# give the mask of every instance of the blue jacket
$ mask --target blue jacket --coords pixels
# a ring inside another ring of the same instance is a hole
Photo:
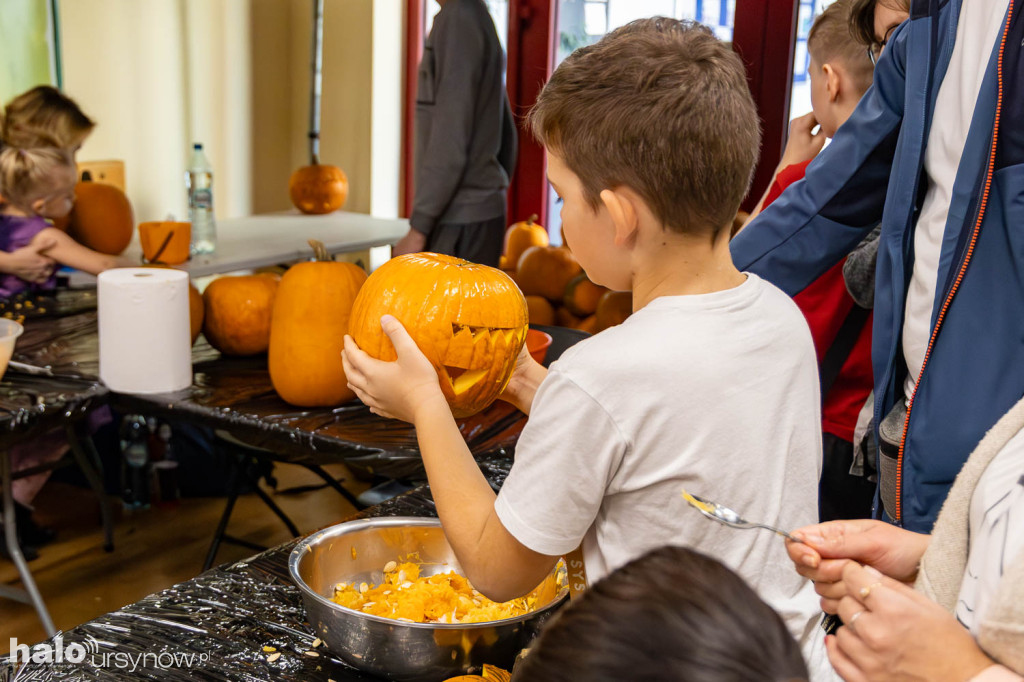
[[[984,434],[1024,393],[1024,49],[1024,0],[1012,0],[1009,14],[988,64],[956,179],[941,249],[930,347],[907,418],[904,443],[897,466],[898,508],[875,511],[882,517],[917,532],[929,532],[956,474]],[[873,339],[876,426],[902,396],[906,371],[901,344],[905,299],[913,264],[913,234],[924,193],[923,163],[936,97],[953,49],[961,0],[914,0],[910,19],[896,30],[876,66],[874,84],[830,144],[808,167],[805,180],[793,185],[731,243],[736,266],[762,276],[794,295],[852,250],[880,219],[882,228],[876,275]]]

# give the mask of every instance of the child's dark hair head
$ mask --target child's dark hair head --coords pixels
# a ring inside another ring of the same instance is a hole
[[[73,100],[52,86],[37,86],[13,99],[5,106],[0,131],[0,140],[2,144],[24,149],[44,147],[56,147],[72,150],[77,149],[93,129],[95,123],[85,115]]]
[[[819,65],[836,62],[847,72],[858,92],[862,95],[872,84],[874,66],[864,46],[852,32],[851,14],[852,2],[848,0],[836,0],[815,19],[807,38],[807,48],[810,55]]]
[[[534,135],[550,151],[558,155],[581,182],[586,199],[596,211],[601,190],[625,186],[638,193],[665,227],[678,232],[716,231],[730,225],[748,188],[760,145],[760,123],[739,57],[707,28],[694,22],[659,17],[637,20],[610,33],[594,45],[577,49],[559,66],[545,86],[528,118]]]
[[[513,682],[552,682],[576,679],[591,682],[698,680],[702,682],[776,682],[807,679],[807,671],[798,645],[779,616],[735,573],[715,559],[683,547],[663,547],[632,561],[591,587],[584,595],[560,612],[547,626],[516,669]]]

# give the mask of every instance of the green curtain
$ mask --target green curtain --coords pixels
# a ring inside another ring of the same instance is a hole
[[[0,12],[0,102],[5,102],[36,85],[43,84],[59,85],[59,66],[54,25],[51,21],[52,0],[0,0],[3,6]]]

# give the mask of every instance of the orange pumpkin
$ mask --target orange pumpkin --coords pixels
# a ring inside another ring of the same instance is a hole
[[[574,326],[574,328],[592,334],[597,333],[597,316],[595,314],[587,317]]]
[[[280,397],[290,404],[305,407],[323,407],[334,406],[352,399],[356,396],[348,387],[341,356],[344,337],[348,330],[352,305],[360,288],[367,278],[365,271],[352,263],[334,262],[321,243],[311,240],[316,260],[292,266],[281,279],[273,306],[268,355],[268,367],[272,384]]]
[[[538,216],[534,214],[525,221],[518,222],[509,227],[506,233],[504,254],[506,259],[504,269],[508,269],[516,267],[523,252],[533,246],[548,246],[549,242],[547,231],[539,224],[535,222]]]
[[[591,282],[585,273],[580,273],[571,280],[566,286],[563,301],[564,305],[575,315],[585,317],[596,312],[599,299],[608,289]]]
[[[89,248],[104,254],[117,255],[123,252],[130,242],[134,228],[134,219],[131,205],[126,195],[118,188],[111,185],[86,180],[75,184],[75,205],[69,217],[68,232],[75,240]]]
[[[555,322],[555,310],[551,303],[546,299],[540,296],[532,295],[525,297],[528,310],[528,320],[531,325],[553,325]]]
[[[622,323],[632,312],[632,292],[621,292],[609,291],[600,298],[596,312],[596,331],[600,331]]]
[[[209,284],[203,294],[205,313],[203,332],[210,344],[225,355],[252,355],[265,352],[269,344],[272,309],[279,279],[274,275],[261,274],[257,275],[220,277]]]
[[[582,268],[568,248],[558,247],[532,246],[525,251],[518,262],[517,275],[517,282],[525,295],[540,295],[554,302],[561,302],[567,285],[574,277],[582,272]]]
[[[349,333],[360,347],[373,357],[387,361],[397,359],[394,347],[381,328],[380,317],[390,313],[401,322],[438,373],[440,386],[456,417],[469,416],[489,406],[508,383],[526,336],[527,326],[527,307],[523,295],[507,275],[497,269],[441,254],[417,253],[396,257],[378,268],[363,286],[353,305]]]
[[[291,175],[289,183],[289,193],[292,203],[302,212],[308,214],[324,214],[333,212],[343,207],[348,195],[348,182],[346,174],[337,166],[321,164],[314,155],[311,165],[300,168]]]
[[[561,327],[574,328],[581,322],[581,318],[573,314],[566,307],[560,307],[556,309],[555,314],[556,324]]]
[[[195,286],[190,281],[189,290],[190,328],[191,340],[193,345],[198,338],[203,328],[205,306],[203,297]]]
[[[141,222],[138,227],[140,242],[144,256],[148,261],[168,264],[172,265],[184,263],[189,259],[190,253],[191,223],[185,222],[160,221],[158,222]]]

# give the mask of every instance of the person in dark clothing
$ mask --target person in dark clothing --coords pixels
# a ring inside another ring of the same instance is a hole
[[[506,192],[515,161],[516,130],[503,82],[504,56],[492,19],[483,0],[438,0],[441,10],[426,41],[418,75],[415,127],[415,192],[409,232],[393,247],[394,256],[425,250],[452,255],[496,267],[502,249],[506,220]]]

